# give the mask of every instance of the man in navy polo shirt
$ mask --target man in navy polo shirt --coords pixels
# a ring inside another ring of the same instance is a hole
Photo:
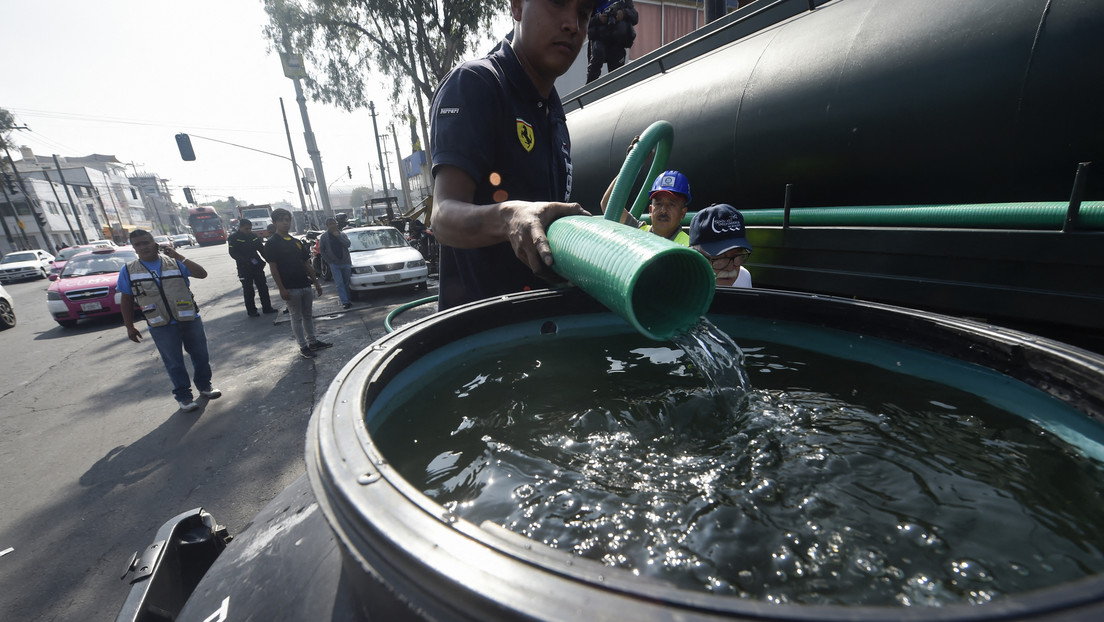
[[[514,26],[512,40],[503,41],[488,57],[463,63],[451,71],[438,87],[432,106],[430,140],[434,163],[434,234],[441,244],[439,310],[501,294],[546,287],[553,260],[545,232],[550,223],[565,215],[589,215],[579,204],[569,202],[571,189],[570,141],[564,113],[553,82],[568,70],[582,47],[594,0],[510,0]]]

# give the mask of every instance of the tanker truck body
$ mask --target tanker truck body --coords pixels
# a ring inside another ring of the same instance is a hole
[[[1091,199],[1104,199],[1104,79],[1104,3],[1087,0],[1017,0],[1009,2],[916,2],[900,0],[759,0],[564,97],[572,139],[573,197],[594,211],[604,189],[619,169],[630,141],[657,119],[673,123],[676,137],[667,166],[687,173],[693,188],[692,212],[713,203],[730,203],[745,213],[755,251],[749,264],[757,286],[814,291],[921,307],[1012,324],[1049,324],[1042,332],[1102,330],[1104,287],[1096,276],[1104,266],[1104,207]],[[1075,196],[1074,183],[1080,163],[1097,162],[1083,168]],[[1071,198],[1082,203],[1067,220]]]

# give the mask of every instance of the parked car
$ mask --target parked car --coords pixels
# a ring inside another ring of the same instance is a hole
[[[54,255],[40,249],[25,251],[17,251],[9,253],[0,260],[0,282],[4,283],[33,278],[47,278],[50,268],[50,262],[54,260]]]
[[[14,303],[10,294],[0,284],[0,330],[4,330],[15,326],[16,322],[16,317],[14,311]]]
[[[63,269],[69,258],[79,253],[87,251],[97,247],[91,244],[71,246],[61,249],[50,264],[50,274],[59,274]]]
[[[155,241],[158,246],[163,249],[168,248],[173,248],[174,244],[170,236],[164,235],[157,235],[153,237]]]
[[[379,289],[408,285],[426,289],[428,271],[425,260],[419,252],[410,246],[403,234],[392,226],[372,226],[344,230],[351,243],[350,250],[352,269],[350,291],[354,294]]]
[[[197,244],[195,237],[191,234],[178,234],[170,237],[175,247],[179,248],[186,246],[192,246]]]
[[[130,246],[116,247],[100,247],[75,255],[69,259],[61,273],[50,277],[52,283],[47,291],[47,308],[54,320],[63,327],[74,327],[80,319],[120,314],[120,296],[115,289],[119,271],[128,263],[138,258],[135,252]]]

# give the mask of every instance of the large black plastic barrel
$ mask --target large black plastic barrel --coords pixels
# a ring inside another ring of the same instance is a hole
[[[471,357],[462,340],[478,335],[480,343],[519,347],[578,328],[631,332],[631,328],[578,290],[533,292],[477,302],[437,314],[388,335],[355,357],[340,373],[317,408],[308,434],[307,469],[316,500],[336,538],[343,559],[342,592],[354,591],[368,618],[394,620],[704,620],[727,619],[786,620],[890,620],[1099,619],[1104,615],[1104,576],[1092,576],[1068,585],[998,599],[986,605],[909,608],[782,605],[682,590],[544,546],[488,522],[477,526],[455,515],[408,483],[391,466],[369,431],[381,423],[373,419],[384,407],[418,400],[420,383],[433,383],[430,367]],[[762,290],[718,291],[709,315],[774,318],[891,341],[995,370],[1052,396],[1081,411],[1088,425],[1100,426],[1104,415],[1104,357],[1033,336],[934,314],[836,298]],[[277,576],[290,570],[272,567]]]

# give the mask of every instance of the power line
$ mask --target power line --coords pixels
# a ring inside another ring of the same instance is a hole
[[[33,144],[37,143],[43,145],[53,152],[63,153],[68,152],[72,153],[77,150],[59,141],[50,138],[39,132],[28,129],[28,133],[20,136],[25,139],[25,142]],[[29,134],[31,138],[25,138]]]
[[[189,129],[210,130],[264,134],[282,134],[282,132],[267,130],[257,130],[243,129],[239,127],[227,128],[204,126],[187,126],[175,121],[171,123],[117,118],[76,113],[13,108],[7,108],[11,113],[21,116],[68,121],[90,121],[94,122],[153,127],[176,128],[185,127]]]

